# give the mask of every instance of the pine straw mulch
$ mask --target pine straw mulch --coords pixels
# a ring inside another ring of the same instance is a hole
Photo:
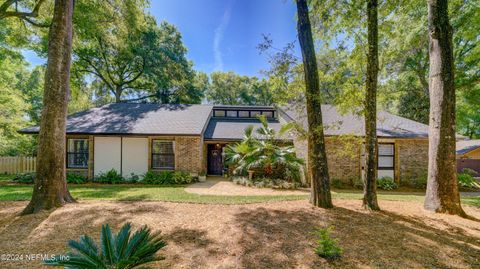
[[[0,254],[11,253],[21,254],[32,253],[56,254],[64,252],[67,239],[76,239],[82,234],[90,234],[98,240],[101,224],[110,223],[116,231],[124,222],[131,221],[136,228],[145,224],[156,230],[161,229],[169,246],[160,252],[167,259],[150,265],[154,268],[480,268],[480,222],[446,215],[428,213],[423,211],[421,203],[414,202],[381,201],[382,213],[373,213],[362,210],[360,200],[335,200],[335,208],[331,210],[313,208],[305,201],[278,202],[242,205],[215,205],[157,202],[82,202],[66,206],[56,211],[21,217],[17,215],[27,202],[0,202]],[[314,254],[315,238],[312,232],[314,228],[335,225],[334,236],[338,239],[344,250],[343,258],[330,262]],[[41,268],[40,261],[24,261],[17,262],[0,261],[0,268]],[[466,206],[466,212],[480,220],[480,209]]]

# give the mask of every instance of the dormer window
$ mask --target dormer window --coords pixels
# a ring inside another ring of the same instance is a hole
[[[213,117],[234,118],[256,118],[263,114],[267,118],[271,119],[275,118],[275,109],[268,107],[252,107],[244,106],[246,107],[240,106],[236,107],[224,106],[220,106],[218,107],[214,107],[213,112]]]

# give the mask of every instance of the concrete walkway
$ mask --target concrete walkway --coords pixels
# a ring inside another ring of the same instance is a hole
[[[201,182],[195,183],[185,188],[186,192],[205,195],[211,195],[234,196],[253,196],[276,195],[301,195],[308,194],[308,191],[300,190],[281,190],[266,188],[262,188],[248,187],[236,184],[232,182],[227,179],[219,177],[209,177],[206,182]]]

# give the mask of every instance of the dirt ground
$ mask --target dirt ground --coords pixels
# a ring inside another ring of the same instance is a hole
[[[156,230],[161,229],[169,246],[159,252],[167,259],[150,265],[154,268],[480,268],[480,222],[447,215],[441,215],[424,212],[420,203],[415,202],[381,201],[382,213],[373,213],[362,210],[360,201],[348,200],[334,200],[336,207],[330,210],[312,208],[307,201],[296,201],[241,205],[215,205],[157,202],[82,202],[49,212],[21,217],[17,215],[27,202],[0,202],[0,254],[53,254],[64,253],[67,239],[76,239],[82,234],[91,234],[98,240],[101,224],[110,223],[116,231],[124,222],[131,221],[136,228],[145,224]],[[315,238],[312,234],[313,228],[335,225],[334,235],[345,251],[341,260],[330,262],[314,254]],[[40,261],[25,261],[0,261],[0,268],[41,268]],[[466,212],[480,220],[480,209],[466,206]]]

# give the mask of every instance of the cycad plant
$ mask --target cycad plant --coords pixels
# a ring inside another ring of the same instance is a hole
[[[289,124],[284,125],[278,133],[272,128],[268,126],[268,122],[264,116],[258,118],[263,125],[255,130],[258,135],[258,139],[253,135],[254,127],[250,126],[246,128],[243,140],[240,142],[226,147],[225,152],[226,162],[234,167],[233,174],[243,174],[249,170],[262,169],[265,176],[270,177],[275,170],[281,170],[285,172],[297,171],[304,163],[303,159],[297,158],[294,147],[289,145],[285,146],[278,142],[277,138],[284,135],[295,126]]]
[[[81,236],[79,241],[72,240],[68,241],[68,245],[72,251],[65,255],[57,256],[53,259],[46,261],[45,264],[53,266],[64,266],[65,268],[92,269],[123,269],[134,268],[149,262],[165,259],[160,256],[156,256],[156,252],[167,245],[159,233],[151,233],[150,229],[144,226],[131,235],[131,223],[126,223],[120,230],[117,235],[113,235],[111,230],[108,224],[102,226],[100,248],[97,246],[92,238],[86,235]]]

